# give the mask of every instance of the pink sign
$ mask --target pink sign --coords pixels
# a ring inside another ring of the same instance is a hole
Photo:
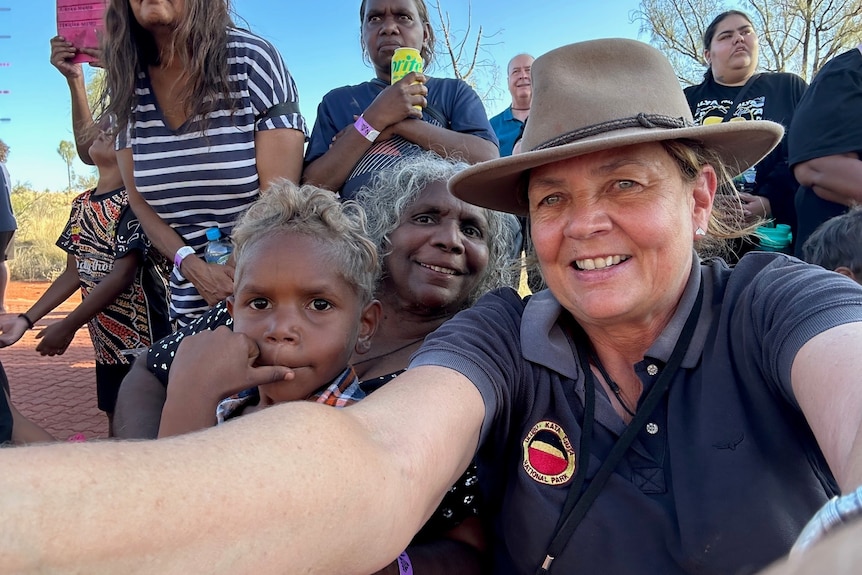
[[[99,32],[103,26],[103,16],[106,5],[106,0],[57,0],[57,23],[58,35],[62,36],[72,43],[76,48],[99,48]],[[71,61],[77,63],[93,61],[92,57],[79,52]]]

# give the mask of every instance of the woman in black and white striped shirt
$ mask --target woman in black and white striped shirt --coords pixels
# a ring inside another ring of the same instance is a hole
[[[205,263],[200,257],[206,245],[205,230],[216,226],[228,237],[237,216],[276,178],[286,178],[298,183],[307,128],[299,109],[297,89],[277,50],[267,41],[233,25],[226,1],[187,0],[183,3],[144,3],[139,0],[111,0],[107,9],[103,60],[106,70],[106,110],[117,118],[118,156],[132,207],[155,246],[176,264],[171,275],[171,316],[182,326],[232,292],[232,269]]]

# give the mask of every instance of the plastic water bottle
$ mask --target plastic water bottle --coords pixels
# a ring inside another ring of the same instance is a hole
[[[206,234],[208,241],[205,251],[205,262],[222,265],[227,262],[233,249],[230,241],[223,237],[218,227],[208,228]]]
[[[750,167],[744,171],[742,175],[743,182],[747,185],[753,187],[756,181],[756,167]]]
[[[756,167],[750,167],[741,174],[734,178],[734,182],[739,192],[751,193],[755,186],[756,180]]]

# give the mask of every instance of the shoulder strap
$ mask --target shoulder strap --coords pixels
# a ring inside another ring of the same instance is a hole
[[[543,563],[536,571],[536,575],[549,575],[551,565],[556,557],[561,553],[590,507],[597,497],[619,462],[667,391],[674,376],[681,364],[697,325],[703,300],[703,280],[701,280],[696,299],[672,353],[664,370],[645,397],[636,414],[620,436],[588,486],[581,494],[584,479],[581,475],[581,470],[585,470],[588,465],[589,438],[587,441],[587,451],[582,451],[580,465],[574,484],[570,488]],[[594,382],[586,355],[579,350],[578,354],[585,379],[586,404],[584,426],[590,428],[582,430],[582,450],[584,441],[584,433],[592,433],[592,419],[594,407]],[[586,338],[581,329],[581,337]]]
[[[757,73],[750,77],[737,94],[722,120],[722,122],[728,122],[732,117],[733,112],[741,101],[744,96],[759,77],[761,73]]]

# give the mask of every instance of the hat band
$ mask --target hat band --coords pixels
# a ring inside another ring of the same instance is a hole
[[[663,115],[639,113],[637,116],[609,121],[589,126],[558,136],[535,147],[531,151],[536,151],[568,144],[578,140],[599,134],[623,129],[640,127],[649,129],[654,128],[677,129],[686,127],[694,124],[687,124],[683,118],[677,118]]]

